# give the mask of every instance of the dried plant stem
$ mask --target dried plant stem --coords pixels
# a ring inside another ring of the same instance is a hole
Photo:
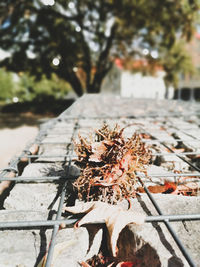
[[[79,142],[75,144],[75,150],[78,156],[76,163],[81,169],[81,174],[74,184],[78,191],[78,197],[82,200],[86,201],[99,200],[106,202],[113,203],[113,204],[125,198],[134,197],[136,193],[135,186],[137,181],[136,172],[141,172],[146,173],[146,166],[149,162],[151,154],[147,147],[142,143],[139,135],[135,133],[130,139],[124,139],[123,134],[124,128],[121,129],[116,125],[114,129],[109,129],[108,125],[104,125],[101,129],[95,130],[94,135],[90,139],[79,136]]]

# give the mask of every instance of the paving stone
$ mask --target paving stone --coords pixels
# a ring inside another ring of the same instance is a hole
[[[27,267],[34,266],[37,262],[39,265],[38,258],[41,254],[40,261],[48,249],[49,244],[52,232],[52,230],[25,230],[11,231],[7,230],[0,233],[0,241],[3,246],[0,246],[0,267],[8,267],[19,266]],[[81,266],[77,263],[84,258],[87,253],[89,242],[89,238],[87,230],[84,228],[75,229],[71,228],[67,229],[61,230],[58,232],[55,247],[55,253],[52,255],[56,255],[56,251],[59,251],[59,257],[55,257],[53,264],[54,267],[61,267],[67,266],[76,267]],[[97,253],[97,252],[94,248],[94,252]],[[15,239],[18,242],[14,242]]]
[[[9,195],[6,199],[4,203],[4,208],[7,210],[26,210],[29,216],[29,220],[34,217],[32,212],[38,213],[38,216],[42,214],[43,220],[47,218],[49,212],[48,207],[53,201],[56,196],[58,189],[58,185],[54,183],[30,183],[32,184],[17,183],[12,190]],[[60,164],[40,163],[33,163],[26,166],[23,173],[22,172],[22,177],[40,177],[58,175],[56,176],[63,175],[64,171]],[[52,208],[57,209],[57,201]],[[27,211],[31,211],[30,213]]]
[[[46,145],[41,145],[39,149],[38,155],[37,162],[39,161],[46,162],[65,161],[66,161],[67,153],[67,145],[61,145],[50,144]]]
[[[36,211],[40,212],[41,211],[46,212],[45,219],[47,218],[49,212],[48,208],[55,198],[57,193],[57,187],[59,187],[55,184],[46,183],[42,184],[41,183],[39,184],[18,184],[14,187],[9,196],[4,203],[4,207],[8,210],[19,210],[23,209],[29,211]],[[54,210],[57,210],[58,203],[56,202],[53,207]],[[32,216],[32,214],[29,215]]]

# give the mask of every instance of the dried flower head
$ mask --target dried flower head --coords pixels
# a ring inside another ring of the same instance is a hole
[[[134,197],[136,193],[135,186],[137,180],[136,177],[136,172],[146,172],[146,166],[149,162],[151,155],[149,150],[141,140],[140,135],[135,133],[131,138],[124,139],[123,134],[124,128],[120,129],[118,125],[111,129],[106,124],[100,129],[95,131],[95,134],[89,138],[84,138],[79,135],[79,142],[75,143],[75,150],[78,156],[76,163],[81,169],[81,174],[74,184],[78,191],[79,199],[86,201],[99,200],[110,203],[115,203],[125,198]]]

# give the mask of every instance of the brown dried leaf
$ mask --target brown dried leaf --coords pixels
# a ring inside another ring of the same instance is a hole
[[[117,248],[117,243],[119,236],[120,233],[128,224],[133,223],[140,225],[144,223],[145,219],[145,215],[140,213],[133,212],[133,211],[116,210],[114,211],[113,211],[111,215],[106,218],[106,226],[107,226],[110,238],[110,245],[112,253],[112,255],[116,258],[118,249]]]
[[[98,201],[94,201],[96,202],[91,202],[91,205],[87,205],[90,203],[84,203],[78,206],[71,207],[67,207],[64,209],[71,212],[74,214],[83,213],[87,213],[78,223],[76,226],[80,227],[81,226],[89,224],[105,223],[108,230],[109,238],[108,236],[109,244],[108,244],[113,256],[117,256],[117,241],[119,237],[120,232],[125,228],[125,226],[131,223],[140,224],[144,223],[145,219],[145,215],[143,214],[128,210],[123,210],[121,207],[112,205]]]
[[[66,207],[62,210],[72,213],[73,214],[89,213],[87,212],[91,211],[95,206],[96,202],[88,202],[84,203],[82,202],[78,204],[79,205]]]

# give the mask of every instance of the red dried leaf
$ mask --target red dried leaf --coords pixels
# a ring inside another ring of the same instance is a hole
[[[90,265],[86,262],[82,262],[79,264],[83,267],[93,267]]]
[[[118,263],[116,267],[132,267],[137,263],[129,262],[122,262]]]
[[[173,193],[177,191],[177,185],[173,182],[165,181],[164,185],[160,185],[148,186],[148,190],[152,193],[166,193],[164,194],[169,193]],[[140,187],[137,190],[138,192],[143,193],[145,192],[144,188]]]
[[[164,193],[170,193],[174,192],[177,188],[177,185],[173,182],[165,181],[164,187],[165,189]]]
[[[149,186],[148,189],[151,193],[162,193],[166,191],[164,190],[166,190],[164,185],[156,185],[154,186]],[[144,190],[143,192],[145,192]]]

